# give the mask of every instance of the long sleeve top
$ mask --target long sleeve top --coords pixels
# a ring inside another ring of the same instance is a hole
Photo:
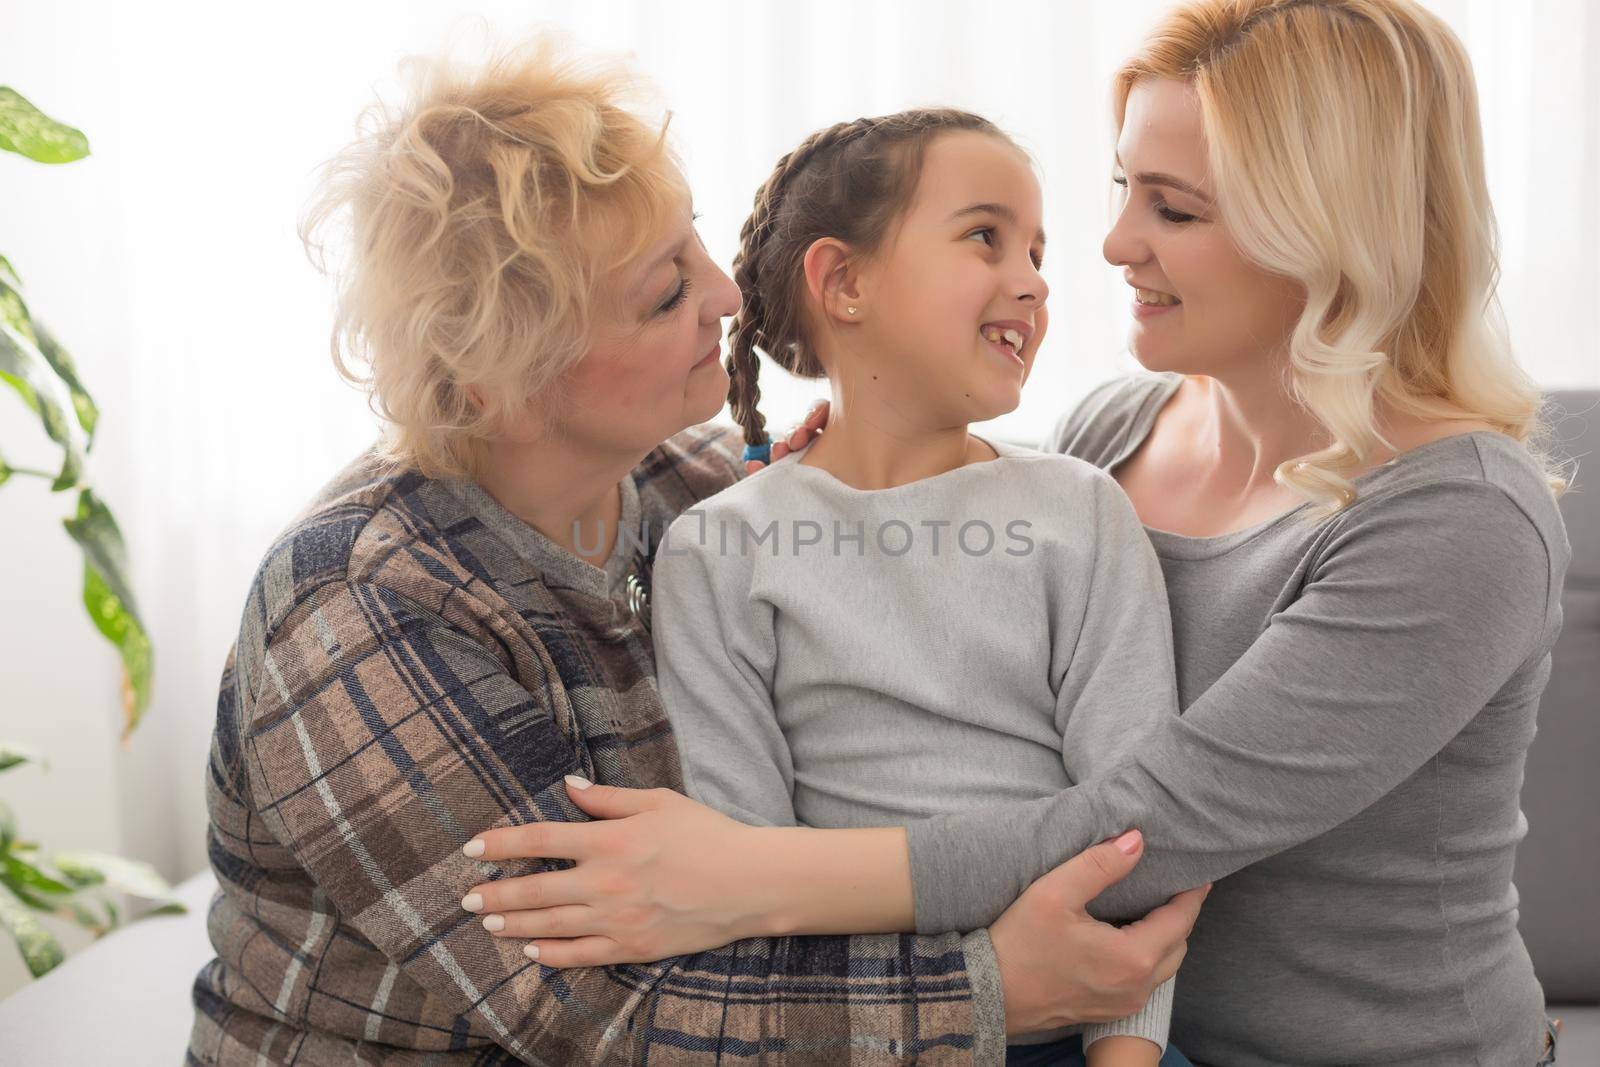
[[[653,607],[660,691],[678,742],[689,794],[748,823],[824,827],[883,826],[1046,796],[1105,772],[1136,749],[1160,718],[1175,718],[1178,705],[1162,573],[1129,501],[1112,479],[1084,461],[1002,444],[997,457],[889,489],[859,491],[793,454],[688,511],[674,523],[657,558]],[[1133,1034],[1166,1045],[1172,986],[1165,983],[1135,1017],[1083,1028],[1086,1045],[1111,1034]],[[1060,1036],[1059,1031],[1012,1039],[1027,1044]]]
[[[1554,497],[1529,450],[1500,433],[1474,431],[1421,445],[1356,478],[1356,503],[1319,522],[1303,507],[1239,532],[1196,538],[1148,530],[1166,575],[1183,715],[1160,721],[1151,739],[1118,768],[1048,799],[937,817],[908,827],[918,926],[923,929],[969,928],[993,919],[1032,879],[1094,841],[1135,825],[1146,835],[1147,851],[1132,874],[1099,899],[1105,916],[1137,915],[1184,888],[1216,881],[1192,937],[1176,995],[1172,1039],[1195,1063],[1255,1067],[1286,1063],[1421,1065],[1533,1065],[1544,1043],[1543,996],[1516,927],[1515,847],[1526,831],[1517,797],[1561,615],[1561,587],[1571,552]],[[1119,380],[1096,391],[1058,425],[1048,444],[1110,471],[1137,449],[1181,379],[1170,375]]]

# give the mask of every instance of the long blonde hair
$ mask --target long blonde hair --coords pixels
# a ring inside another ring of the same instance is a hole
[[[559,402],[565,374],[583,358],[615,272],[638,256],[687,203],[687,189],[666,137],[666,120],[645,114],[651,93],[624,64],[575,54],[563,38],[548,33],[464,62],[447,52],[407,60],[405,98],[393,105],[378,101],[361,114],[356,139],[327,163],[300,229],[310,254],[338,283],[338,302],[331,350],[342,377],[366,388],[385,425],[382,457],[432,476],[480,478],[489,440],[519,416],[549,413]],[[331,267],[324,246],[332,238],[339,246],[338,267]]]
[[[1198,96],[1222,217],[1243,254],[1260,267],[1303,284],[1308,299],[1290,340],[1290,389],[1333,439],[1331,446],[1280,464],[1275,478],[1331,512],[1357,499],[1350,476],[1385,446],[1374,415],[1378,400],[1412,417],[1479,420],[1529,447],[1545,465],[1555,490],[1564,484],[1539,451],[1541,393],[1512,356],[1497,307],[1497,233],[1487,188],[1476,91],[1468,56],[1444,22],[1410,0],[1189,0],[1170,13],[1115,75],[1113,107],[1120,128],[1134,83],[1150,77],[1185,80]]]

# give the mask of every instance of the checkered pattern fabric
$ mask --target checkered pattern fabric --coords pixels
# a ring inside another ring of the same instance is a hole
[[[469,861],[460,847],[479,831],[498,825],[586,818],[566,797],[562,777],[571,772],[619,786],[682,788],[676,749],[655,688],[649,634],[607,584],[572,580],[584,567],[539,566],[531,527],[511,539],[452,483],[380,467],[369,453],[348,467],[272,546],[254,578],[236,645],[224,669],[208,775],[209,851],[220,885],[208,922],[218,956],[197,978],[189,1064],[942,1064],[996,1063],[1004,1056],[999,996],[988,935],[818,937],[752,940],[657,964],[557,971],[526,960],[519,941],[494,939],[458,902],[474,883],[536,870],[534,864]],[[681,512],[740,476],[735,432],[696,426],[659,447],[631,475],[643,524],[658,535]],[[647,577],[655,538],[633,559],[633,573]]]

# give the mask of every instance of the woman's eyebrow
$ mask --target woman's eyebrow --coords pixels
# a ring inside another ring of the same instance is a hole
[[[1133,177],[1142,184],[1168,187],[1195,197],[1200,200],[1209,202],[1210,197],[1195,186],[1174,176],[1158,172],[1139,172]]]
[[[947,221],[954,221],[965,217],[977,215],[990,215],[998,217],[1013,225],[1019,224],[1016,212],[1007,205],[993,202],[983,202],[969,205],[954,212]],[[1045,231],[1040,226],[1034,238],[1043,244],[1045,240]]]
[[[1211,197],[1195,186],[1175,176],[1161,172],[1138,172],[1127,176],[1142,184],[1167,187],[1195,197],[1207,203],[1211,203]],[[1116,163],[1118,170],[1124,169],[1119,158]]]
[[[653,259],[633,276],[636,280],[630,284],[638,290],[646,290],[652,280],[665,266],[681,255],[687,244],[687,238]],[[659,302],[656,297],[651,296],[651,309]]]
[[[686,238],[665,251],[649,263],[642,272],[640,277],[647,280],[657,272],[662,266],[681,255],[687,244]]]

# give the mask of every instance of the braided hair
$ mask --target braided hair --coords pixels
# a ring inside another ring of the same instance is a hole
[[[813,343],[805,336],[803,308],[803,262],[813,242],[830,237],[844,242],[858,255],[877,251],[896,219],[912,202],[927,145],[942,133],[972,130],[1007,140],[1001,129],[978,115],[954,109],[929,108],[839,123],[812,134],[780,159],[755,196],[753,210],[741,228],[740,247],[733,263],[733,279],[741,291],[742,305],[731,326],[728,403],[749,447],[770,443],[759,408],[757,348],[786,371],[809,380],[826,376]]]

